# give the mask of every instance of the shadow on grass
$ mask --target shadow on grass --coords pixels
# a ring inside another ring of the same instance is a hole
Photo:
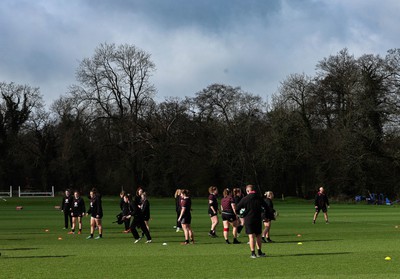
[[[52,258],[66,258],[74,255],[67,255],[51,256],[47,256],[43,255],[45,256],[1,256],[0,258],[3,259],[35,259]]]
[[[33,250],[37,250],[40,248],[6,248],[4,249],[0,249],[0,251],[24,251]]]
[[[273,243],[296,243],[300,242],[305,243],[310,242],[308,243],[317,242],[322,242],[337,241],[341,241],[344,239],[334,239],[318,240],[308,240],[296,239],[298,240],[284,241],[275,241],[275,239]]]
[[[269,255],[267,256],[272,258],[276,257],[291,257],[308,256],[326,256],[339,255],[343,255],[352,254],[352,252],[330,252],[328,253],[303,253],[295,254],[277,255]]]

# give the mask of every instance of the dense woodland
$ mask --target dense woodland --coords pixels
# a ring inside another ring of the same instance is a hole
[[[167,99],[159,103],[155,102],[155,93],[163,89],[154,86],[151,80],[156,68],[149,54],[133,45],[100,44],[91,57],[81,61],[76,71],[76,84],[51,105],[45,106],[38,88],[6,81],[0,84],[0,189],[5,189],[10,185],[45,190],[54,185],[59,192],[68,187],[86,192],[95,185],[103,194],[117,194],[122,188],[131,191],[141,184],[152,196],[171,196],[176,188],[189,188],[194,196],[205,196],[210,185],[220,187],[242,187],[249,183],[257,185],[261,191],[272,190],[278,195],[312,198],[318,185],[324,185],[329,195],[344,198],[369,192],[384,193],[395,199],[400,190],[400,49],[390,49],[384,57],[368,53],[356,58],[345,49],[318,62],[314,76],[296,73],[289,76],[280,83],[279,89],[268,102],[261,97],[225,84],[213,84],[197,92],[187,92],[192,97]]]

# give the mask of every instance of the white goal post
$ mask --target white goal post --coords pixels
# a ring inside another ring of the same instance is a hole
[[[9,192],[4,191],[0,192],[0,197],[6,196],[11,197],[12,197],[12,186],[10,186]]]
[[[18,197],[54,197],[54,186],[52,186],[52,190],[49,192],[41,192],[29,191],[23,192],[22,193],[21,188],[19,185],[18,190]]]

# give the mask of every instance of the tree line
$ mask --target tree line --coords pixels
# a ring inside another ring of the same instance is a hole
[[[0,82],[0,187],[11,185],[44,189],[54,185],[59,190],[70,188],[86,191],[95,186],[104,194],[116,194],[122,188],[132,192],[140,185],[152,196],[171,196],[176,188],[188,188],[196,196],[205,196],[210,185],[221,187],[242,187],[249,183],[257,185],[260,191],[270,190],[286,196],[311,197],[319,185],[324,185],[330,195],[344,198],[369,192],[384,193],[392,197],[397,196],[400,188],[400,136],[399,132],[400,86],[400,49],[390,49],[384,57],[367,53],[357,58],[346,49],[317,62],[315,75],[293,74],[281,82],[278,90],[268,103],[259,96],[244,91],[240,88],[224,84],[212,84],[196,93],[194,97],[176,98],[172,97],[158,103],[154,99],[157,90],[150,80],[156,68],[148,53],[133,45],[100,44],[95,50],[93,56],[82,60],[76,71],[76,84],[70,86],[68,91],[46,109],[39,88],[7,82]]]

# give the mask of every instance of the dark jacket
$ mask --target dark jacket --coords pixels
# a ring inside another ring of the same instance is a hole
[[[61,210],[65,212],[63,213],[69,213],[71,210],[73,200],[73,196],[71,194],[69,197],[65,196],[66,197],[63,197],[61,205]]]
[[[89,215],[90,213],[92,217],[96,218],[96,216],[100,216],[100,219],[103,215],[102,203],[101,196],[99,195],[97,195],[92,198],[91,197],[90,203],[90,207],[88,213]]]
[[[271,199],[269,198],[265,198],[264,200],[265,202],[268,206],[269,207],[265,209],[263,213],[263,219],[266,220],[275,220],[275,214],[274,216],[275,211],[273,207],[273,203]]]
[[[327,197],[324,193],[318,192],[316,196],[315,197],[314,205],[320,208],[322,208],[328,206],[329,206],[329,202]]]
[[[267,204],[261,196],[254,192],[251,192],[240,201],[237,205],[237,209],[235,209],[239,212],[243,209],[244,209],[244,213],[243,214],[245,221],[245,225],[256,223],[261,223],[262,219],[262,214],[265,210],[269,211],[270,210]]]

